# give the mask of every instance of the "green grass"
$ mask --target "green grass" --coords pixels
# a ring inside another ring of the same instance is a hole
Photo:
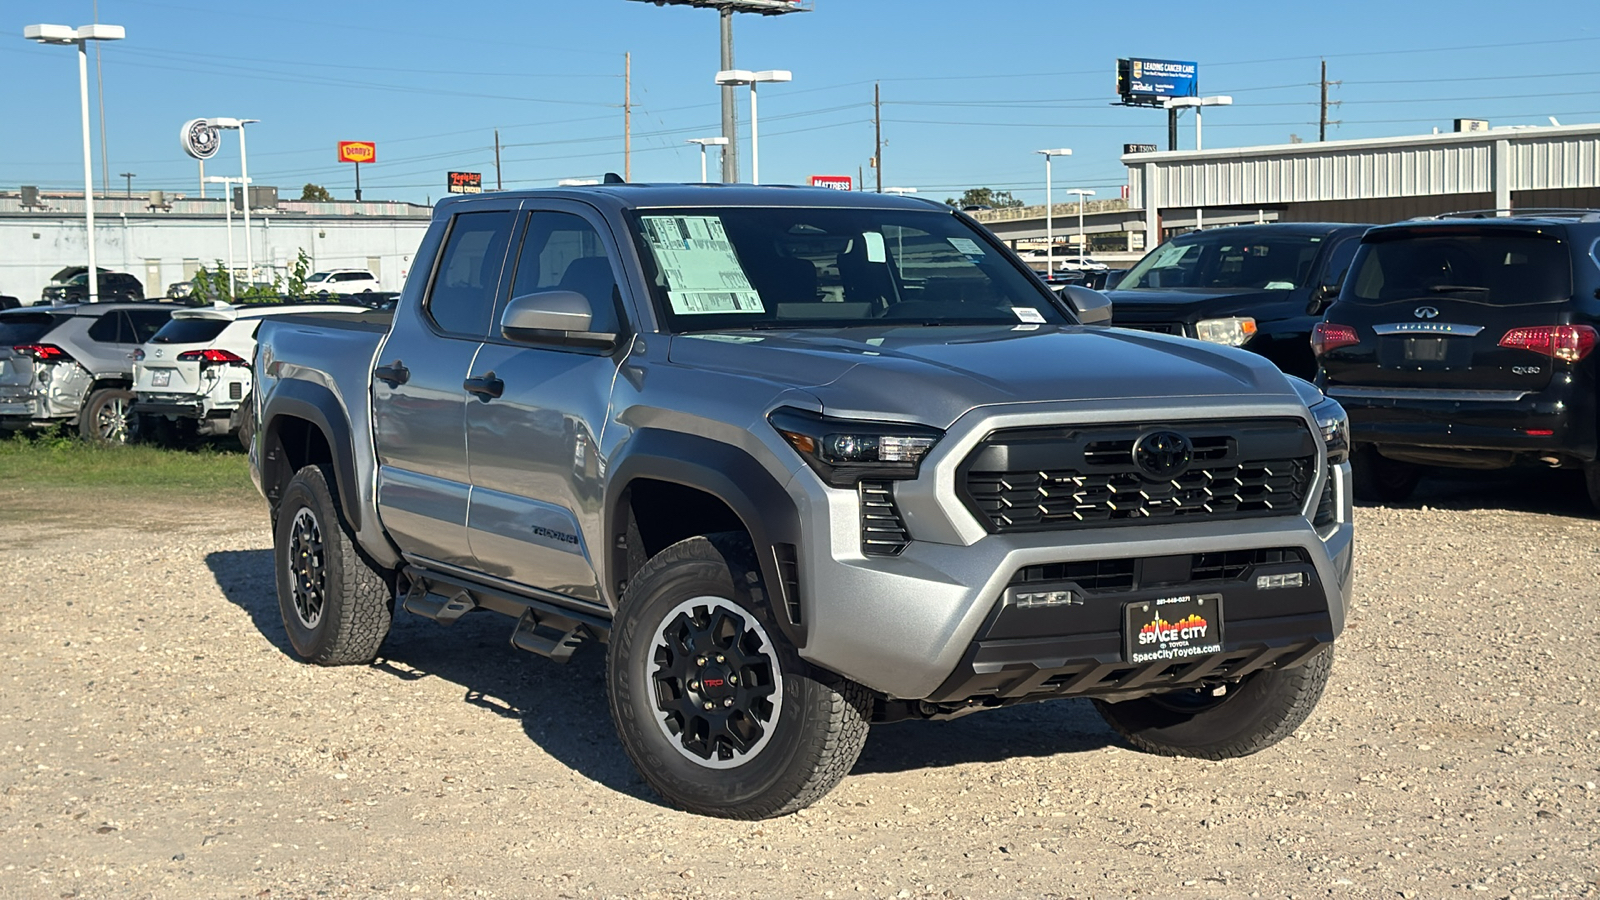
[[[0,442],[0,493],[66,490],[87,495],[105,495],[109,499],[137,499],[141,494],[160,500],[211,498],[232,502],[255,496],[244,453],[208,446],[195,450],[172,450],[149,445],[101,446],[62,436],[28,436],[19,434]]]

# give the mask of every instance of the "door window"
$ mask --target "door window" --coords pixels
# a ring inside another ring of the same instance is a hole
[[[547,290],[571,290],[587,297],[594,312],[590,331],[613,333],[620,331],[615,277],[602,240],[592,225],[578,215],[555,212],[535,212],[530,214],[519,253],[510,297]]]
[[[428,315],[438,327],[445,331],[463,335],[482,336],[487,334],[495,300],[495,293],[514,221],[514,213],[510,211],[464,212],[455,216],[426,307]]]

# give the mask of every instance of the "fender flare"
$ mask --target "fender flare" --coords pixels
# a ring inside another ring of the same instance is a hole
[[[262,422],[258,424],[263,450],[271,448],[279,440],[282,420],[291,417],[308,421],[320,431],[331,451],[337,491],[348,523],[352,530],[360,530],[363,512],[357,487],[354,454],[348,417],[336,396],[325,386],[307,381],[289,379],[280,381],[265,402],[262,412]],[[286,461],[273,462],[268,458],[263,461],[263,485],[276,484],[278,470]]]
[[[613,572],[626,564],[616,549],[625,538],[629,513],[622,505],[631,482],[644,478],[679,484],[711,494],[730,508],[749,532],[768,593],[779,603],[774,616],[798,646],[804,646],[804,627],[791,624],[781,608],[790,586],[783,580],[773,546],[784,542],[799,547],[801,530],[799,511],[792,497],[764,466],[742,448],[697,435],[646,428],[631,435],[610,466],[604,504],[604,533],[611,552],[604,560],[603,588],[610,594],[616,582]]]

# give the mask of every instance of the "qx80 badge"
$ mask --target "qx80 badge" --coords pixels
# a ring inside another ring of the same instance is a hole
[[[1156,480],[1168,480],[1183,474],[1189,467],[1193,452],[1192,444],[1187,437],[1174,431],[1154,431],[1141,436],[1134,444],[1132,453],[1134,463],[1143,473]]]

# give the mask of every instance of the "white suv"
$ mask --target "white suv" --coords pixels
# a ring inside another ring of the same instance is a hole
[[[170,320],[133,354],[134,388],[137,400],[134,409],[149,425],[154,418],[181,424],[189,420],[199,435],[223,435],[237,430],[237,413],[251,393],[253,379],[250,366],[255,350],[257,328],[264,317],[295,313],[332,312],[366,312],[362,307],[322,303],[311,305],[231,306],[225,304],[175,311]]]
[[[314,273],[305,282],[305,291],[315,294],[353,294],[382,290],[377,278],[365,269],[333,269],[328,271]]]

